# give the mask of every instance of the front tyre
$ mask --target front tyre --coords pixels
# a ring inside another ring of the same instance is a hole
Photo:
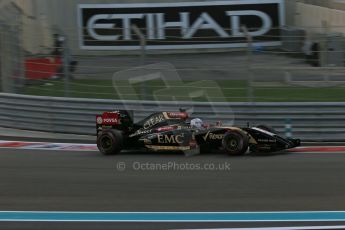
[[[105,155],[110,155],[119,153],[122,149],[123,142],[123,138],[122,133],[116,130],[113,130],[109,129],[104,131],[97,137],[97,146],[100,152]]]
[[[235,131],[228,131],[224,136],[222,142],[222,146],[227,154],[236,156],[243,155],[247,151],[249,143],[249,139],[247,135],[243,133]]]

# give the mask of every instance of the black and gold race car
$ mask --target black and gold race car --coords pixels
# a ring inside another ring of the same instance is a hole
[[[121,150],[138,149],[144,148],[156,151],[183,151],[186,153],[194,154],[202,152],[210,152],[216,150],[221,150],[231,155],[242,155],[246,153],[248,149],[252,152],[273,152],[296,147],[300,145],[300,139],[285,138],[277,134],[272,128],[262,125],[254,127],[242,127],[224,126],[219,122],[214,125],[204,124],[200,118],[190,119],[187,112],[158,112],[152,114],[138,123],[133,123],[132,111],[119,110],[111,112],[104,112],[102,115],[96,116],[97,140],[97,145],[100,152],[107,155],[119,153]]]

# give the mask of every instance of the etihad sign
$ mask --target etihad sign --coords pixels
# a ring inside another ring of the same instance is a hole
[[[132,31],[132,25],[136,25],[141,30],[147,41],[147,49],[173,49],[196,48],[212,48],[233,47],[246,46],[243,39],[246,35],[241,27],[244,25],[248,28],[248,34],[255,38],[254,40],[262,45],[277,45],[280,41],[280,32],[279,28],[284,24],[284,0],[249,0],[233,1],[228,1],[188,2],[170,3],[119,4],[79,4],[79,23],[80,43],[81,49],[102,50],[140,49],[138,36]]]
[[[166,21],[166,13],[129,14],[96,14],[90,18],[87,24],[87,31],[93,39],[101,41],[111,41],[120,40],[129,41],[133,40],[133,36],[130,25],[135,24],[135,19],[143,20],[145,24],[146,38],[152,40],[163,40],[167,39],[167,31],[170,28],[178,29],[178,33],[180,34],[182,39],[191,39],[196,36],[197,32],[201,30],[212,30],[219,38],[242,37],[246,36],[241,30],[241,17],[246,16],[255,16],[261,23],[261,27],[257,28],[253,31],[248,32],[249,35],[254,36],[261,36],[268,32],[272,27],[272,20],[266,13],[254,10],[247,10],[243,11],[225,11],[225,16],[228,17],[230,24],[230,28],[223,28],[211,15],[206,12],[202,12],[194,21],[189,12],[179,12],[179,21]],[[100,29],[109,29],[109,35],[103,35],[99,32],[96,31]],[[114,21],[119,21],[119,23],[114,23]],[[117,24],[122,25],[120,28]]]

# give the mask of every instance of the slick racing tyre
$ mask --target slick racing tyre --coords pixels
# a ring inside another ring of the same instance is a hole
[[[259,126],[255,126],[258,128],[272,133],[277,133],[277,131],[271,127],[266,125],[257,125]]]
[[[225,152],[229,154],[230,155],[236,155],[236,156],[245,154],[246,150],[247,151],[249,143],[249,137],[245,134],[240,132],[234,131],[230,131],[225,134],[222,141],[222,147],[224,148]]]
[[[97,141],[97,146],[101,153],[105,155],[117,154],[118,153],[122,150],[123,140],[123,138],[122,133],[116,130],[113,130],[109,129],[104,131],[98,136]]]

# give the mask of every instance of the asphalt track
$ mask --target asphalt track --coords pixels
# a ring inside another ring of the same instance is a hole
[[[345,173],[345,153],[282,153],[266,156],[249,155],[242,157],[231,157],[221,154],[210,154],[188,157],[178,153],[143,153],[135,152],[105,157],[94,151],[70,151],[0,149],[0,211],[30,211],[34,210],[45,211],[174,211],[230,211],[331,211],[345,210],[345,181],[343,177]],[[151,229],[211,227],[268,226],[263,223],[256,224],[252,223],[169,223],[60,223],[56,225],[49,223],[32,223],[0,222],[0,229],[46,229],[48,225],[50,229],[111,229]],[[184,165],[212,165],[216,167],[225,163],[231,168],[220,170],[187,170]],[[149,170],[148,164],[154,165],[173,164],[174,168],[166,170]],[[269,226],[286,226],[288,223],[270,223]],[[133,167],[140,164],[147,167],[141,170]],[[298,226],[303,223],[289,223]]]

